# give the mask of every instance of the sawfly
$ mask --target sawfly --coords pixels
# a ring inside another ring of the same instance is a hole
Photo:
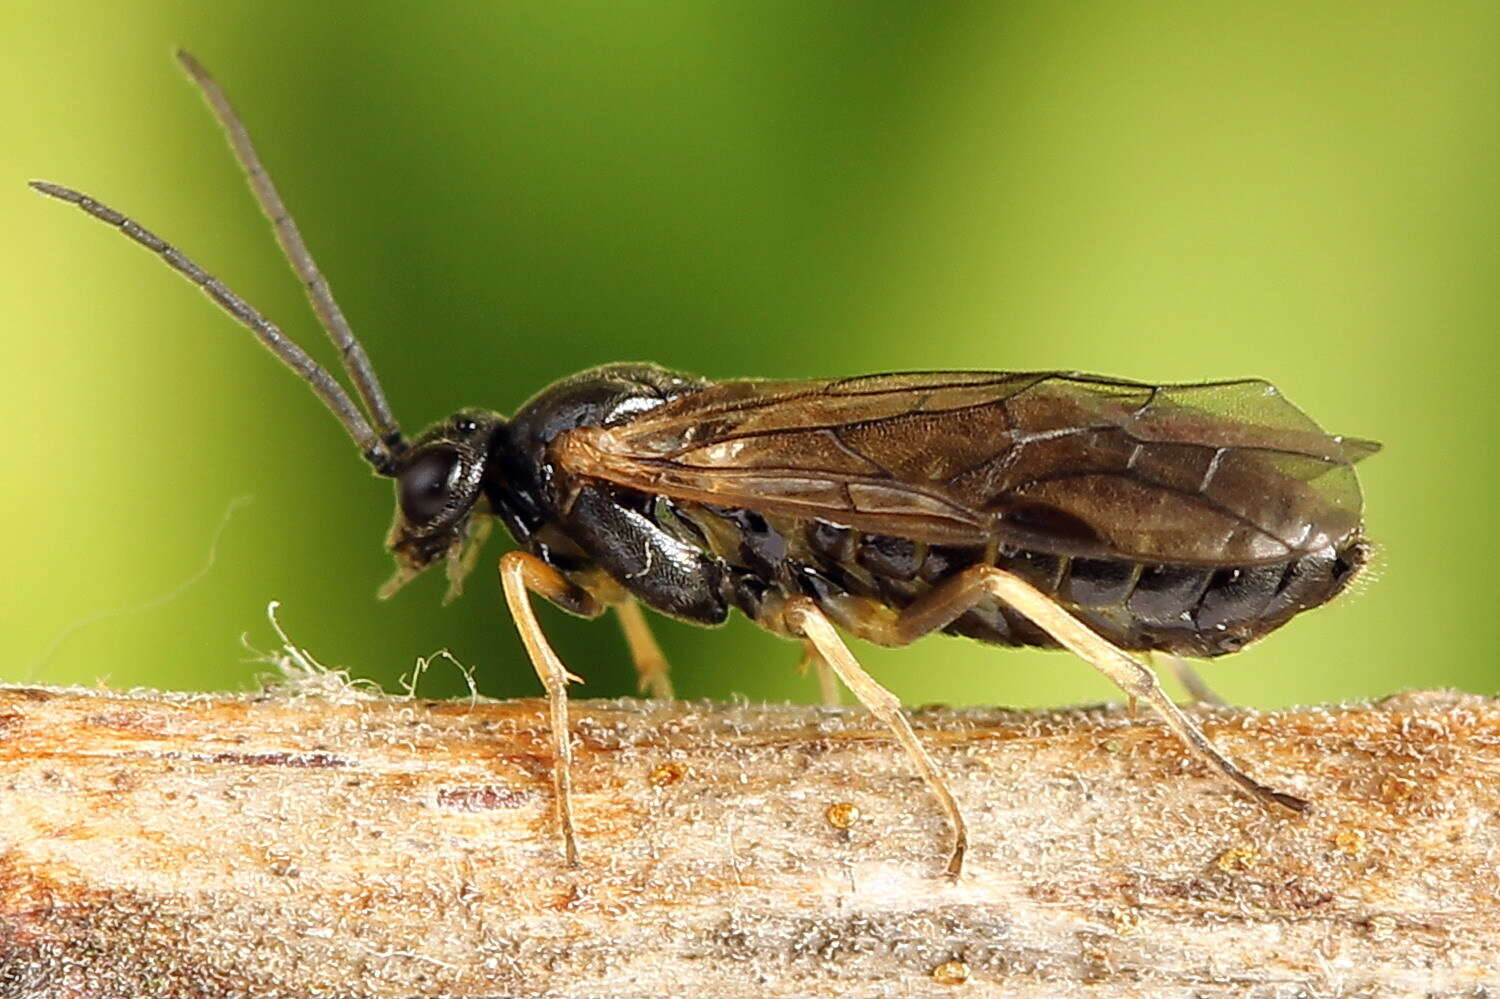
[[[189,54],[178,57],[222,125],[280,244],[339,354],[359,401],[271,321],[172,246],[121,213],[77,191],[37,180],[32,186],[115,227],[194,283],[306,381],[348,432],[375,473],[395,482],[396,514],[386,542],[398,566],[382,597],[441,561],[455,594],[497,520],[516,543],[498,562],[505,599],[549,700],[556,815],[566,860],[579,863],[570,801],[569,672],[546,640],[529,601],[534,594],[584,618],[617,613],[645,692],[670,697],[666,663],[639,608],[710,627],[737,610],[765,629],[803,644],[806,659],[841,680],[889,729],[942,807],[953,833],[945,872],[958,876],[968,841],[962,813],[895,698],[862,668],[839,632],[894,647],[940,631],[1001,646],[1065,647],[1157,712],[1185,745],[1241,790],[1272,807],[1302,812],[1307,803],[1245,775],[1167,696],[1142,652],[1207,658],[1236,651],[1342,592],[1369,558],[1355,463],[1379,449],[1373,442],[1328,434],[1262,380],[1161,386],[1066,372],[914,372],[799,381],[710,380],[645,363],[606,364],[548,386],[510,416],[468,408],[408,439],[399,428],[379,381],[222,89]]]

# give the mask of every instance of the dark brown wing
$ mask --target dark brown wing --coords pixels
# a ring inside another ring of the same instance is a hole
[[[1343,541],[1360,528],[1361,495],[1352,464],[1379,447],[1370,442],[1329,436],[1264,380],[1158,386],[1066,373],[930,372],[812,381],[737,381],[720,383],[606,428],[582,428],[559,436],[554,454],[566,473],[685,500],[826,520],[868,531],[945,544],[1003,543],[1066,554],[1166,562],[1246,565],[1278,561]]]

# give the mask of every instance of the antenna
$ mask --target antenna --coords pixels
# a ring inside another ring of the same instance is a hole
[[[377,432],[385,443],[398,452],[402,449],[400,433],[374,370],[304,242],[296,224],[263,166],[247,131],[220,85],[190,53],[178,49],[176,58],[197,86],[225,132],[236,158],[246,173],[249,184],[261,209],[272,225],[276,238],[292,268],[304,284],[308,297],[321,324],[340,353],[345,369],[353,381]]]
[[[117,229],[132,240],[156,254],[171,267],[198,287],[228,313],[253,332],[267,348],[303,378],[350,434],[379,474],[389,476],[394,474],[391,449],[371,429],[364,416],[341,385],[278,327],[226,286],[177,249],[127,216],[80,192],[44,181],[32,180],[28,185],[43,194],[75,205],[88,214]]]
[[[247,132],[220,86],[191,54],[180,50],[176,57],[199,88],[220,123],[288,262],[302,281],[318,319],[340,353],[345,368],[366,408],[361,412],[341,384],[278,327],[222,283],[173,246],[127,216],[81,192],[44,181],[31,181],[29,186],[43,194],[71,203],[158,255],[257,336],[264,345],[305,380],[353,438],[378,475],[394,476],[394,458],[406,448],[375,372],[305,244],[296,225],[259,158]]]

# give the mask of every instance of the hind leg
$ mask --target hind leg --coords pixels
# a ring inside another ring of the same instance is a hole
[[[993,567],[978,566],[962,572],[912,604],[899,617],[894,637],[903,643],[948,625],[985,597],[993,597],[1014,608],[1064,646],[1114,682],[1127,696],[1148,702],[1187,747],[1257,801],[1301,813],[1310,806],[1300,798],[1271,789],[1248,776],[1218,750],[1197,725],[1167,697],[1151,668],[1105,640],[1049,597],[1018,576]]]
[[[1187,660],[1169,653],[1153,652],[1151,656],[1153,664],[1159,666],[1164,664],[1178,682],[1195,702],[1215,706],[1225,706],[1227,703],[1209,687],[1201,675]]]

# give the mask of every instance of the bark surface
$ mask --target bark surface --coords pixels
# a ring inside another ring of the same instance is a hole
[[[583,868],[565,868],[552,819],[550,763],[543,702],[431,702],[361,693],[325,675],[321,681],[241,697],[0,688],[0,997],[337,997],[1266,996],[1486,995],[1500,986],[1500,702],[1462,694],[1410,694],[1375,704],[1269,712],[1195,711],[1211,737],[1259,778],[1315,802],[1308,817],[1273,815],[1224,787],[1150,717],[1112,709],[1035,713],[930,708],[912,716],[970,821],[972,852],[957,884],[940,878],[948,832],[934,802],[879,725],[858,709],[653,702],[575,702],[576,803]]]

